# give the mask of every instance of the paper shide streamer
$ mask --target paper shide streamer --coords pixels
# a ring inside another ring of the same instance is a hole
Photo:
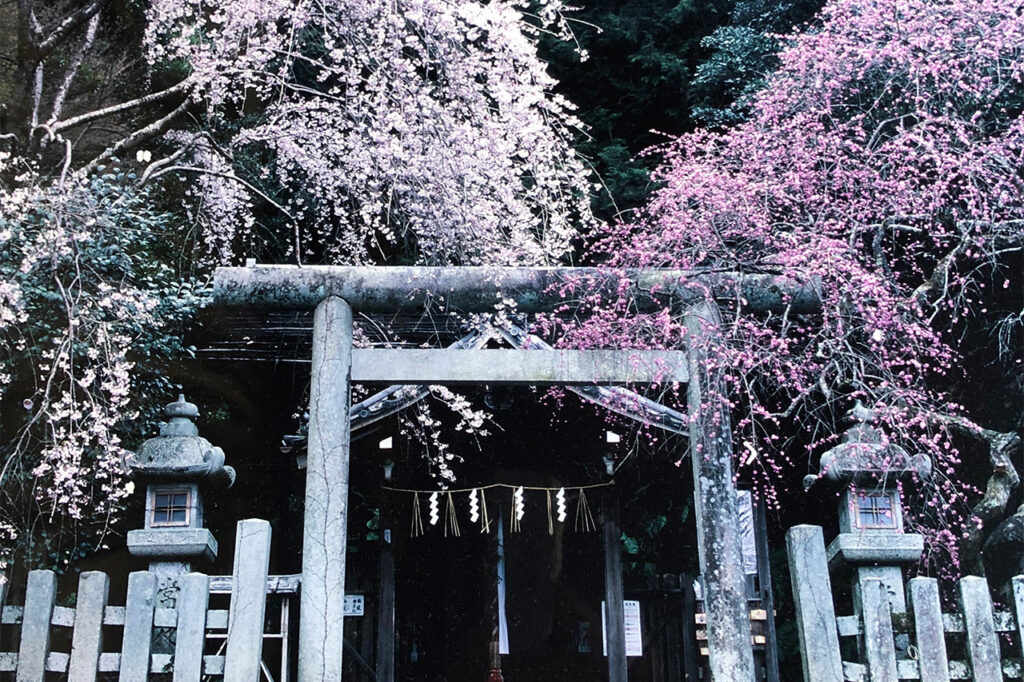
[[[554,535],[556,522],[563,525],[567,520],[568,494],[565,487],[544,487],[504,484],[492,484],[472,488],[438,491],[382,487],[385,491],[411,494],[413,498],[410,537],[424,536],[424,523],[420,494],[427,496],[428,513],[427,524],[431,526],[442,526],[444,536],[461,536],[456,496],[467,493],[469,518],[470,523],[479,525],[481,533],[490,533],[492,525],[487,506],[486,489],[507,488],[512,491],[508,531],[517,533],[522,531],[522,522],[526,512],[526,491],[545,492],[548,533]],[[591,489],[612,486],[614,482],[573,487],[578,497],[573,528],[578,532],[593,532],[597,528],[586,492]],[[445,507],[442,513],[441,504]]]

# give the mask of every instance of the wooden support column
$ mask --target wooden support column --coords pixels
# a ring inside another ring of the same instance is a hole
[[[726,390],[721,367],[709,366],[709,348],[713,347],[719,334],[720,316],[716,305],[709,299],[685,310],[686,340],[689,366],[688,407],[700,569],[703,576],[711,679],[715,682],[746,682],[754,679],[754,664],[743,566],[736,490],[733,479],[731,426],[730,411],[723,395]]]
[[[298,682],[340,682],[342,675],[342,656],[344,645],[343,616],[350,444],[349,413],[353,323],[351,307],[342,298],[327,296],[316,308],[314,316],[302,566],[302,581],[299,630]]]
[[[621,533],[617,494],[610,493],[605,496],[603,504],[603,540],[605,560],[605,605],[607,655],[609,682],[627,682],[627,665],[625,641],[624,594],[622,576],[622,565],[620,541]]]
[[[695,614],[696,614],[696,599],[694,589],[694,576],[687,574],[681,574],[681,611],[683,666],[683,681],[688,682],[697,682],[700,678],[698,666]]]
[[[394,682],[395,672],[395,574],[393,540],[390,508],[385,499],[381,501],[381,537],[379,567],[380,582],[379,593],[376,675],[377,682]]]

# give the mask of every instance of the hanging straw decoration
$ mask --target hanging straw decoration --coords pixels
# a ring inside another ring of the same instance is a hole
[[[413,498],[413,509],[410,536],[413,537],[417,537],[424,534],[423,523],[421,514],[420,503],[418,492],[415,492]]]
[[[481,515],[482,515],[481,526],[481,533],[489,533],[491,523],[488,515],[485,492],[483,489],[480,489]]]
[[[551,491],[546,489],[546,501],[547,511],[548,529],[549,535],[554,535],[554,528],[552,512],[552,508]]]
[[[580,488],[575,520],[575,529],[579,532],[582,526],[582,532],[589,532],[597,530],[584,490]]]
[[[453,535],[457,537],[461,535],[452,494],[451,492],[448,492],[447,497],[447,502],[445,516],[445,523],[444,534],[447,538],[449,530],[450,528],[453,534]]]
[[[524,489],[522,485],[513,490],[513,507],[510,522],[510,532],[520,532],[520,522],[525,514],[524,495]]]

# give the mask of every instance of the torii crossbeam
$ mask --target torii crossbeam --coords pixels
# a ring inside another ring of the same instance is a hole
[[[704,576],[710,672],[714,682],[755,679],[733,471],[731,429],[728,408],[721,399],[722,376],[708,370],[706,353],[720,322],[715,298],[736,300],[751,311],[813,312],[821,305],[815,287],[788,277],[670,270],[609,271],[584,268],[254,266],[217,269],[213,297],[219,305],[255,308],[314,308],[314,315],[299,636],[299,682],[340,682],[342,674],[343,616],[350,440],[350,386],[353,381],[406,384],[497,383],[532,385],[686,382],[700,566]],[[520,312],[551,312],[572,304],[565,289],[572,281],[613,294],[629,291],[638,310],[656,310],[670,304],[684,315],[688,333],[687,349],[670,351],[458,350],[353,349],[353,311],[381,313],[420,310],[432,304],[466,313],[493,311],[496,303],[512,301]],[[608,644],[610,682],[626,682],[625,638],[622,599],[609,603]]]

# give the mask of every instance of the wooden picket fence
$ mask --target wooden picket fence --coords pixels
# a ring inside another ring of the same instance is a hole
[[[791,528],[786,535],[805,681],[823,682],[921,680],[927,682],[946,682],[952,680],[973,680],[977,682],[997,682],[1024,678],[1024,652],[1024,575],[1011,580],[1011,612],[995,611],[986,579],[969,575],[958,582],[959,613],[942,613],[937,580],[918,577],[907,582],[907,614],[893,614],[886,588],[880,580],[866,580],[859,608],[861,615],[836,617],[821,527],[804,525]],[[855,661],[843,660],[840,638],[856,638],[858,645],[844,650],[859,652]],[[901,636],[907,645],[898,657],[896,641]]]
[[[271,532],[269,522],[254,519],[238,522],[229,610],[210,609],[211,577],[200,573],[190,573],[181,578],[174,608],[159,607],[157,575],[144,571],[130,574],[124,607],[108,604],[109,578],[104,572],[81,573],[75,608],[56,606],[57,581],[53,571],[37,570],[29,574],[23,605],[5,605],[0,592],[0,625],[19,627],[17,651],[0,651],[0,673],[15,673],[17,682],[44,682],[59,673],[76,682],[115,678],[123,682],[146,680],[150,673],[169,673],[174,682],[190,682],[214,676],[228,682],[252,682],[260,677],[262,659]],[[154,630],[162,628],[174,631],[173,653],[153,652]],[[120,627],[120,651],[105,651],[104,634]],[[227,639],[221,656],[205,654],[208,639]],[[51,645],[65,640],[70,629],[70,651],[58,651]]]

